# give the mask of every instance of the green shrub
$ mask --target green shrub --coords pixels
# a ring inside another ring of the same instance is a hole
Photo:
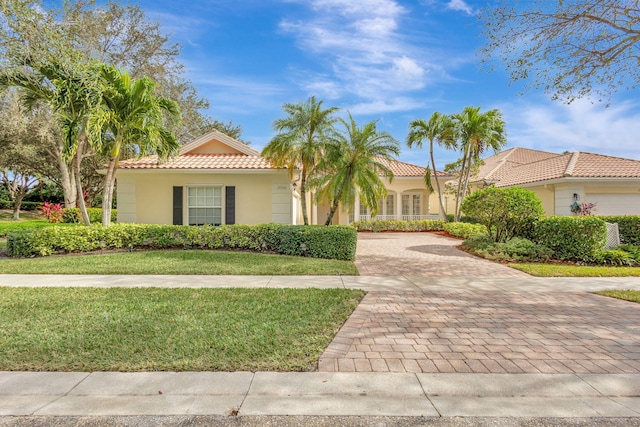
[[[549,260],[552,255],[552,250],[542,245],[537,244],[525,238],[516,237],[506,242],[495,242],[487,235],[478,235],[468,239],[462,244],[473,253],[488,259],[509,262],[515,261],[544,262]]]
[[[582,260],[589,261],[595,252],[603,248],[606,237],[606,226],[604,221],[596,217],[567,217],[555,216],[540,219],[535,225],[534,232],[534,238],[535,242],[546,246],[552,250],[555,258],[562,260]]]
[[[617,223],[619,227],[621,243],[640,246],[640,216],[636,215],[637,216],[603,216],[598,217],[608,223]]]
[[[467,239],[475,235],[487,235],[487,229],[484,225],[480,224],[474,224],[458,222],[454,222],[450,223],[444,223],[444,230],[450,234],[454,236],[463,238]]]
[[[208,226],[198,227],[165,225],[115,224],[106,228],[99,225],[66,227],[52,226],[19,234],[11,233],[8,239],[7,252],[9,256],[45,256],[57,253],[84,252],[105,249],[132,248],[158,248],[230,249],[274,252],[283,254],[345,260],[354,260],[358,233],[350,226],[291,226],[274,224],[254,225],[230,225],[218,227]]]
[[[64,208],[63,221],[65,223],[82,223],[82,217],[79,208]],[[102,224],[102,208],[87,208],[87,211],[91,224]],[[111,222],[116,222],[117,216],[117,210],[112,208],[111,213]]]
[[[32,230],[49,227],[54,225],[58,226],[62,225],[60,223],[56,224],[51,223],[44,219],[40,220],[11,221],[4,222],[0,222],[0,237],[6,237],[10,233],[18,231]],[[63,224],[66,226],[73,225],[71,224]]]
[[[624,244],[617,248],[618,249],[627,252],[633,258],[637,261],[640,261],[640,246],[632,245],[628,244]]]
[[[594,252],[588,261],[591,263],[602,265],[627,266],[634,266],[640,263],[629,253],[623,250],[611,249],[609,250],[598,250]]]
[[[443,231],[444,220],[363,220],[353,222],[349,225],[356,228],[357,231],[371,231],[375,232],[394,231],[408,231],[412,232],[433,231]]]
[[[525,230],[529,229],[534,222],[545,214],[540,199],[531,191],[521,187],[499,188],[491,186],[477,191],[466,197],[463,202],[461,208],[465,213],[487,227],[490,237],[497,242],[504,242],[516,236],[522,235]]]

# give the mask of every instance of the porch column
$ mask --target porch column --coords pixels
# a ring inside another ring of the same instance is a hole
[[[318,225],[319,224],[318,219],[318,206],[316,201],[315,200],[315,192],[311,194],[312,212],[312,219],[310,220],[310,224]]]
[[[402,193],[400,192],[396,192],[395,214],[395,216],[397,220],[401,220],[402,218]]]

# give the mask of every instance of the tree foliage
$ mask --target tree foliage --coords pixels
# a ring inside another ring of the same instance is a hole
[[[387,164],[400,154],[399,143],[390,134],[378,130],[375,121],[370,121],[360,128],[349,112],[348,120],[338,119],[343,127],[342,131],[337,133],[331,138],[326,146],[323,162],[318,194],[319,199],[323,199],[329,202],[330,210],[325,225],[331,224],[333,218],[340,204],[350,209],[358,198],[375,215],[378,209],[378,201],[386,196],[386,187],[380,175],[393,179],[393,173]]]
[[[446,211],[443,199],[443,190],[437,177],[437,170],[434,155],[434,142],[448,150],[457,148],[457,142],[455,138],[455,131],[451,117],[438,112],[434,112],[428,121],[420,119],[410,122],[410,130],[407,139],[407,145],[410,147],[416,146],[421,149],[423,141],[429,141],[429,146],[431,166],[426,168],[425,175],[425,182],[429,191],[433,191],[433,186],[431,180],[432,174],[435,178],[440,208],[440,216],[446,222]]]
[[[176,152],[180,148],[175,135],[167,129],[166,124],[171,120],[178,121],[180,117],[180,109],[175,101],[155,95],[155,83],[148,78],[132,79],[128,73],[110,66],[104,65],[101,71],[103,86],[100,106],[89,115],[87,125],[90,142],[96,150],[107,157],[108,163],[104,181],[104,191],[102,203],[102,225],[106,227],[111,224],[111,210],[117,167],[123,152],[129,151],[140,155],[157,154],[160,159],[165,159]]]
[[[481,224],[485,225],[493,242],[504,242],[516,236],[520,236],[523,231],[531,228],[533,223],[545,214],[540,199],[531,191],[521,187],[499,188],[491,186],[474,192],[465,198],[462,204],[462,209],[466,215],[474,218]]]
[[[292,177],[297,170],[300,174],[300,195],[304,226],[309,224],[306,199],[309,179],[314,177],[329,139],[334,133],[334,126],[337,120],[333,115],[338,109],[334,107],[323,108],[323,102],[312,96],[306,101],[301,101],[296,104],[287,103],[282,106],[286,116],[275,120],[273,126],[278,133],[263,149],[262,155],[273,163],[274,167],[286,167]]]
[[[500,0],[497,6],[485,9],[480,18],[484,21],[487,42],[480,52],[485,63],[497,58],[504,62],[513,82],[523,80],[529,88],[543,89],[552,95],[553,99],[569,102],[582,97],[595,95],[600,100],[606,99],[620,89],[636,88],[640,82],[640,0],[563,0],[549,1],[545,0],[517,1]]]

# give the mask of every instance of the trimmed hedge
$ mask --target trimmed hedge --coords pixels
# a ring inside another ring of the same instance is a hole
[[[480,235],[488,234],[487,227],[481,224],[475,224],[459,222],[455,222],[451,223],[444,223],[444,230],[450,234],[454,236],[464,238],[466,239],[473,236]]]
[[[36,202],[22,201],[20,209],[22,211],[32,211],[37,209],[38,207],[43,206],[43,202]],[[14,202],[7,200],[0,200],[0,209],[14,209]]]
[[[640,246],[640,216],[600,216],[597,217],[609,223],[618,223],[619,227],[621,243]]]
[[[7,252],[9,256],[45,256],[57,253],[84,252],[105,249],[132,248],[171,248],[182,247],[186,249],[228,249],[245,250],[332,259],[354,260],[357,241],[357,233],[354,228],[346,226],[294,226],[274,224],[252,225],[229,225],[217,227],[207,226],[200,227],[186,226],[129,224],[115,224],[106,228],[99,225],[87,227],[67,227],[51,226],[37,230],[8,234]]]
[[[374,232],[395,231],[409,231],[413,232],[432,231],[443,231],[445,222],[442,220],[366,220],[352,222],[351,225],[358,231],[370,231]]]
[[[82,223],[82,217],[79,208],[65,208],[62,221],[64,223]],[[102,220],[102,208],[87,208],[87,211],[91,224],[101,224]],[[111,213],[111,221],[112,223],[116,222],[117,214],[117,210],[112,208]]]
[[[0,237],[6,237],[10,233],[27,230],[33,230],[37,229],[50,227],[56,225],[61,225],[60,223],[56,224],[51,223],[44,219],[38,220],[10,221],[4,221],[0,222]],[[74,224],[61,224],[66,226],[70,226]]]
[[[606,228],[605,221],[597,217],[568,217],[554,216],[540,219],[535,225],[533,234],[535,242],[545,246],[553,250],[555,260],[575,260],[590,261],[595,253],[603,248],[606,238]]]

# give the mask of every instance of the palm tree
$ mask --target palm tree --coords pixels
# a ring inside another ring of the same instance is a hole
[[[73,204],[69,188],[75,187],[75,200],[86,225],[90,223],[84,202],[81,180],[81,164],[86,150],[87,136],[86,129],[88,119],[99,103],[101,89],[97,82],[98,63],[65,62],[55,58],[49,58],[45,61],[39,62],[34,61],[29,57],[25,57],[26,70],[16,70],[12,73],[3,75],[0,81],[0,85],[20,87],[22,94],[22,99],[27,108],[33,109],[36,103],[43,102],[49,105],[55,116],[61,131],[62,140],[56,148],[58,152],[55,153],[58,160],[65,196],[65,203]]]
[[[275,120],[273,126],[278,133],[262,151],[262,155],[270,161],[276,167],[287,167],[291,179],[296,170],[300,169],[300,194],[303,219],[305,225],[309,224],[307,208],[306,197],[308,181],[315,173],[328,137],[332,132],[336,120],[332,114],[339,109],[334,107],[322,109],[323,101],[317,101],[313,95],[307,101],[294,104],[287,103],[283,105],[283,110],[288,116]]]
[[[400,154],[399,142],[386,132],[377,131],[376,121],[371,121],[360,128],[349,112],[349,120],[339,119],[340,123],[344,126],[344,132],[337,133],[327,145],[326,155],[323,162],[326,167],[318,197],[330,201],[330,211],[325,225],[329,225],[340,204],[350,207],[355,205],[356,193],[374,215],[378,212],[378,201],[386,195],[386,188],[379,174],[393,180],[393,173],[388,166],[388,162]]]
[[[460,206],[463,198],[467,191],[472,165],[490,148],[497,152],[506,145],[506,136],[505,123],[499,110],[495,109],[490,110],[485,113],[480,113],[480,107],[466,107],[463,112],[452,116],[456,137],[463,155],[460,179],[458,183],[455,214],[455,220],[458,221],[460,217]]]
[[[440,207],[440,215],[442,219],[446,221],[446,216],[442,191],[439,180],[437,178],[437,170],[434,157],[434,141],[440,146],[449,149],[457,149],[454,131],[453,123],[450,116],[442,114],[438,112],[434,112],[428,122],[420,119],[410,122],[410,131],[407,137],[407,144],[411,149],[414,145],[421,149],[423,141],[428,140],[429,144],[431,166],[427,166],[425,173],[425,182],[429,191],[433,192],[433,187],[431,181],[431,174],[433,173],[436,183]]]
[[[180,121],[180,112],[176,101],[154,95],[155,83],[148,78],[132,79],[127,72],[105,65],[102,69],[101,75],[104,86],[101,106],[89,119],[88,128],[91,143],[101,152],[107,156],[108,163],[104,183],[102,206],[102,226],[109,226],[117,166],[123,152],[132,152],[139,155],[157,154],[160,159],[165,159],[176,152],[180,147],[175,136],[164,127],[165,119]]]

